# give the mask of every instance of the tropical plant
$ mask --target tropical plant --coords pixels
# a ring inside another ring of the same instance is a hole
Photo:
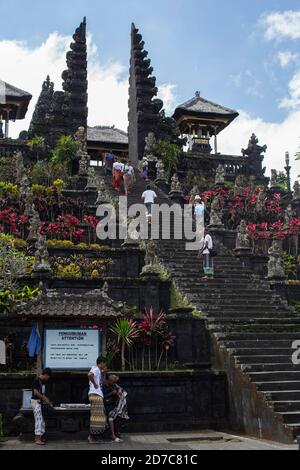
[[[181,152],[180,148],[175,144],[173,143],[168,142],[164,140],[160,140],[156,145],[156,152],[159,158],[163,161],[167,175],[170,175],[172,171],[176,169],[178,164],[178,159]]]
[[[121,345],[121,357],[122,371],[125,371],[126,367],[126,363],[125,354],[126,347],[130,349],[133,345],[135,340],[139,337],[140,331],[138,327],[136,322],[130,319],[124,318],[120,318],[122,319],[117,320],[115,324],[111,327],[110,331],[117,336],[117,343]]]
[[[55,163],[62,163],[66,162],[70,163],[76,156],[78,149],[78,145],[76,141],[70,136],[62,135],[58,140],[54,149],[51,155],[51,161]]]
[[[40,154],[45,151],[45,140],[43,137],[39,136],[35,136],[27,142],[27,144],[30,148],[36,155],[36,159],[38,163],[40,155]]]

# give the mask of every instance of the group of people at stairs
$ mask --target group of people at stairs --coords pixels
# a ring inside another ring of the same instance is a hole
[[[203,280],[210,280],[214,279],[214,257],[216,253],[213,247],[213,240],[209,228],[206,226],[203,233],[204,221],[206,220],[207,210],[202,199],[199,195],[194,198],[193,205],[193,215],[196,225],[196,230],[201,230],[203,236],[200,242],[199,258],[203,257],[203,267],[204,275]],[[132,192],[136,181],[136,173],[131,161],[115,156],[111,153],[105,155],[104,167],[105,165],[106,174],[112,176],[112,185],[115,191],[121,194],[122,188],[123,181],[125,196],[129,196]],[[145,190],[140,197],[144,202],[148,224],[151,225],[152,219],[152,208],[157,198],[156,192],[152,188],[148,183]],[[148,159],[144,157],[140,166],[140,176],[146,183],[149,182],[148,175]]]

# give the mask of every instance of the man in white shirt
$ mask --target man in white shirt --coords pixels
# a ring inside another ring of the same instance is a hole
[[[97,360],[97,365],[93,367],[90,371],[88,375],[89,383],[89,401],[91,406],[90,417],[90,434],[88,440],[91,444],[96,443],[96,436],[101,436],[105,429],[106,417],[104,408],[102,387],[103,377],[107,372],[106,359],[100,356]]]
[[[147,216],[149,224],[151,224],[152,210],[152,205],[154,204],[156,197],[157,199],[157,194],[152,190],[150,185],[148,185],[146,191],[142,194],[142,198],[146,207]]]
[[[121,191],[121,188],[120,188],[123,177],[123,174],[125,166],[121,161],[116,161],[113,165],[113,186],[116,191],[119,192]]]
[[[213,241],[208,228],[205,228],[204,235],[200,243],[201,243],[202,248],[200,249],[200,253],[203,257],[203,268],[205,276],[203,279],[205,280],[209,280],[214,279],[214,268],[212,252],[213,248]]]

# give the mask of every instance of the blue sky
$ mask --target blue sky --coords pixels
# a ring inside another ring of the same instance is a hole
[[[299,9],[300,2],[293,0],[253,0],[249,2],[238,0],[153,0],[149,1],[125,0],[113,0],[109,1],[97,0],[53,0],[48,3],[35,0],[13,0],[9,2],[1,0],[1,39],[26,40],[29,45],[35,46],[45,40],[51,32],[56,31],[62,34],[70,34],[81,18],[86,15],[88,19],[88,27],[99,50],[102,62],[116,61],[127,67],[129,54],[129,34],[131,21],[135,21],[140,28],[146,42],[159,82],[165,83],[171,81],[177,85],[176,94],[179,102],[189,98],[198,88],[204,96],[232,107],[245,109],[252,114],[261,116],[265,119],[280,120],[287,111],[278,109],[278,102],[284,97],[287,82],[291,73],[290,68],[282,69],[279,63],[273,63],[276,50],[282,48],[285,44],[274,44],[263,40],[263,30],[257,25],[261,15],[275,11]],[[298,41],[288,45],[293,50],[300,50]]]
[[[251,128],[261,130],[262,136],[272,145],[270,132],[276,133],[286,128],[287,122],[293,117],[293,129],[297,128],[295,118],[300,110],[300,0],[206,0],[106,0],[53,0],[49,2],[34,0],[0,0],[1,15],[0,50],[1,78],[16,85],[38,94],[38,89],[32,85],[35,79],[40,85],[49,68],[56,79],[56,88],[60,86],[59,70],[54,70],[53,57],[63,47],[60,41],[61,36],[65,39],[64,46],[68,45],[70,36],[83,17],[87,16],[88,30],[92,35],[93,48],[97,47],[97,53],[89,58],[98,69],[90,81],[92,85],[90,108],[93,124],[114,123],[125,128],[131,21],[135,22],[143,35],[159,85],[169,85],[170,105],[174,106],[190,98],[196,90],[201,91],[202,96],[247,114],[240,130],[243,134],[243,143]],[[114,112],[110,113],[107,91],[97,98],[95,78],[103,81],[103,74],[115,85],[111,89],[111,99],[115,98]],[[6,67],[8,61],[13,61],[13,52],[7,52],[15,41],[23,41],[23,50],[19,44],[15,62]],[[300,132],[299,124],[299,135],[286,134],[287,146],[290,141],[291,152],[295,152]],[[39,58],[44,50],[49,62],[37,59],[35,65],[33,52],[39,51]],[[54,58],[56,68],[63,67],[63,63]],[[59,38],[51,36],[54,32],[58,32]],[[232,151],[227,144],[227,152]],[[98,117],[95,106],[97,101]],[[17,54],[22,54],[20,61]]]

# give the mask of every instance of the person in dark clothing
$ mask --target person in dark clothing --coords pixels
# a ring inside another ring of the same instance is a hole
[[[35,423],[35,443],[38,445],[45,445],[44,437],[45,431],[45,421],[42,412],[42,403],[49,405],[51,404],[49,400],[45,394],[46,384],[49,380],[51,378],[52,372],[50,368],[46,368],[34,381],[32,385],[32,393],[31,406],[33,410]]]
[[[105,409],[110,430],[111,436],[113,442],[121,442],[116,429],[116,425],[115,421],[119,418],[127,420],[129,418],[127,412],[127,403],[126,398],[127,394],[118,384],[119,378],[115,375],[110,375],[106,381],[103,386],[104,402]]]

